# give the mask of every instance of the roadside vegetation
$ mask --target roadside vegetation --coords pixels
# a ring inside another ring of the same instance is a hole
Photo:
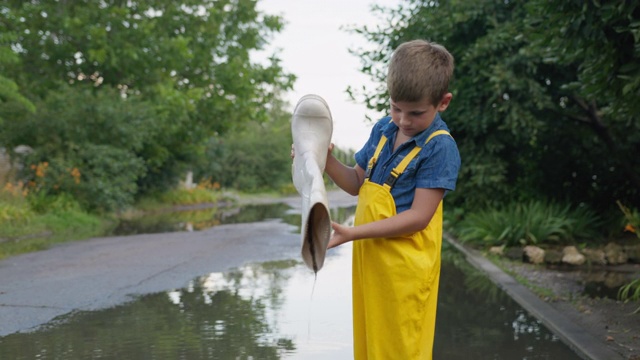
[[[591,241],[600,237],[600,228],[601,218],[593,211],[583,208],[572,209],[569,205],[562,206],[554,203],[546,203],[539,201],[531,201],[527,203],[510,203],[499,207],[486,209],[468,214],[456,227],[452,229],[459,239],[465,242],[473,242],[482,246],[513,246],[536,245],[547,243],[564,244],[576,242]]]
[[[76,201],[67,196],[59,196],[48,198],[29,193],[29,189],[23,187],[19,181],[18,185],[6,184],[0,192],[0,259],[10,256],[45,249],[56,243],[85,239],[104,233],[111,223],[98,215],[82,210]]]
[[[289,195],[296,192],[291,182],[291,173],[289,115],[283,111],[283,115],[266,124],[253,122],[240,129],[231,131],[222,145],[214,141],[206,147],[207,159],[193,165],[194,177],[201,180],[188,185],[184,179],[179,179],[172,188],[139,194],[129,205],[106,209],[83,205],[77,199],[82,199],[84,192],[75,190],[103,186],[101,182],[85,185],[82,181],[87,181],[77,168],[63,175],[51,171],[48,162],[40,163],[16,175],[24,180],[7,181],[0,191],[0,259],[10,256],[44,249],[58,243],[102,236],[118,225],[119,221],[148,212],[155,212],[179,206],[207,204],[233,205],[237,199]],[[199,214],[182,214],[195,223],[194,227],[210,225],[213,210]],[[334,154],[348,164],[353,157],[353,150],[345,151],[335,147]],[[68,180],[63,192],[54,182]],[[216,182],[205,175],[213,173],[221,174]],[[251,161],[251,166],[239,167],[235,164]],[[42,184],[53,184],[50,188]],[[85,205],[92,199],[86,199]]]

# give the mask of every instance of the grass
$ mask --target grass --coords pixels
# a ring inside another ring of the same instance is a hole
[[[214,204],[223,201],[229,200],[228,196],[223,192],[219,190],[220,188],[217,183],[212,184],[209,182],[205,182],[192,189],[178,188],[170,190],[165,192],[152,194],[146,196],[140,199],[134,206],[135,209],[147,211],[152,210],[156,210],[173,206],[204,204]]]
[[[7,185],[0,190],[0,259],[30,252],[46,249],[55,244],[94,237],[103,236],[113,227],[117,225],[120,214],[101,214],[85,212],[72,197],[63,194],[58,196],[43,196],[37,193],[29,193],[20,185]],[[217,203],[222,197],[222,192],[218,191],[219,185],[207,183],[190,190],[182,189],[173,190],[154,196],[149,196],[123,214],[182,205],[189,205],[205,203]]]
[[[526,278],[518,274],[509,267],[504,264],[510,260],[501,259],[494,256],[488,256],[487,258],[506,273],[515,279],[517,282],[526,287],[533,292],[542,299],[552,299],[552,300],[557,298],[556,294],[551,290],[534,284]]]
[[[111,220],[76,210],[55,213],[35,214],[28,218],[18,221],[8,221],[0,222],[0,259],[21,254],[47,249],[55,244],[71,241],[85,239],[101,235],[113,224]]]
[[[456,234],[461,241],[486,245],[504,245],[511,246],[548,243],[570,243],[579,239],[593,239],[598,237],[597,229],[600,221],[597,215],[585,208],[577,208],[573,209],[568,206],[538,201],[533,201],[526,203],[511,203],[501,208],[492,208],[470,214],[456,225]]]
[[[42,250],[58,243],[89,238],[103,234],[109,226],[113,223],[112,219],[83,211],[75,200],[67,195],[55,196],[42,196],[37,193],[30,193],[21,183],[15,184],[7,183],[0,191],[0,259],[25,253]]]
[[[46,249],[56,244],[102,236],[118,224],[120,218],[138,215],[142,213],[179,206],[209,203],[234,202],[236,198],[248,197],[250,195],[230,194],[219,190],[219,185],[206,182],[193,189],[177,189],[143,198],[131,208],[119,213],[101,214],[89,213],[81,209],[72,197],[65,196],[43,197],[36,194],[29,194],[20,186],[7,185],[4,189],[0,188],[0,259],[22,254]],[[203,223],[215,218],[210,212],[216,212],[212,208],[200,222],[194,224],[194,228],[211,225]],[[251,194],[250,198],[263,197],[277,197],[276,193],[270,194]]]

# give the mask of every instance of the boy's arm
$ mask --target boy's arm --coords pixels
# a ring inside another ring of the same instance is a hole
[[[328,245],[329,248],[337,246],[349,241],[361,239],[374,238],[388,238],[413,233],[422,230],[427,227],[444,196],[444,189],[437,189],[417,188],[411,208],[396,215],[389,218],[353,227],[344,226],[336,223],[332,223],[334,233]]]
[[[332,180],[343,190],[353,196],[358,195],[359,190],[364,180],[365,171],[357,164],[353,167],[349,167],[343,164],[330,153],[334,145],[332,144],[329,150],[325,167],[325,171]]]

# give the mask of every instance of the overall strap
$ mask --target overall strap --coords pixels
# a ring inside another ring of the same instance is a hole
[[[413,159],[420,151],[422,147],[417,144],[392,171],[385,181],[386,182],[382,185],[389,190],[393,187],[398,178],[405,170],[408,165]],[[426,140],[423,146],[425,146],[430,140],[436,136],[441,135],[445,135],[452,136],[445,130],[439,130],[432,133]]]
[[[366,171],[365,175],[365,179],[368,179],[372,170],[376,163],[379,155],[385,144],[387,140],[386,136],[382,135],[373,156],[372,157],[369,161]]]

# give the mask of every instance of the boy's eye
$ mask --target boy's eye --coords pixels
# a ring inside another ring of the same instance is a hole
[[[419,116],[425,113],[426,112],[420,111],[414,111],[410,113],[411,115],[415,116]]]

